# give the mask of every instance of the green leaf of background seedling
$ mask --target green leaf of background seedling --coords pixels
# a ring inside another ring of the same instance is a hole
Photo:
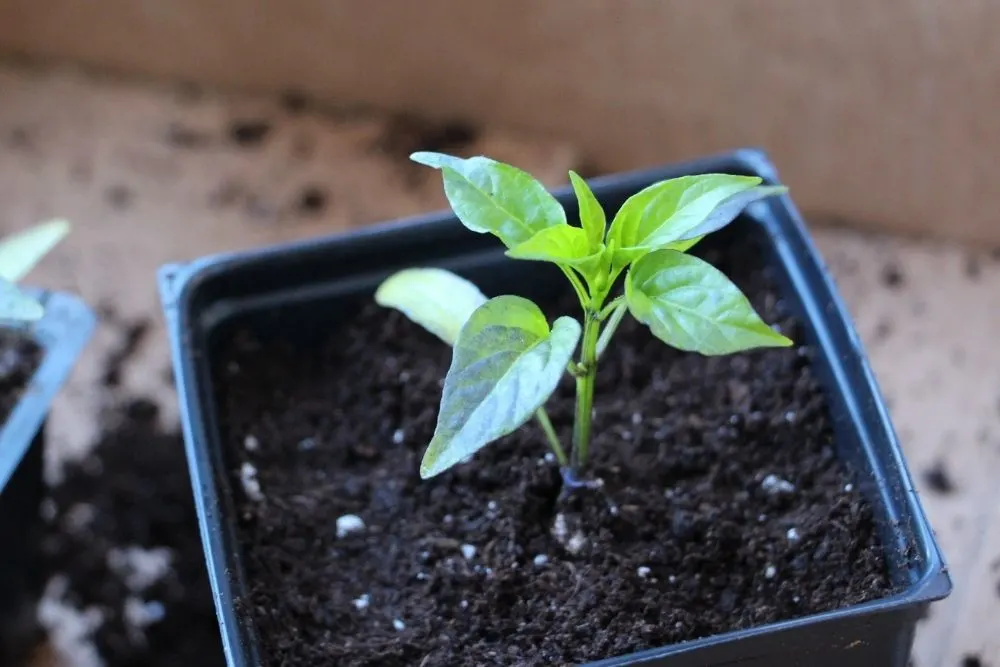
[[[576,267],[592,285],[599,270],[604,247],[601,243],[596,250],[592,250],[586,233],[582,228],[566,225],[559,225],[542,230],[529,239],[505,252],[509,257],[522,260],[544,261]]]
[[[449,345],[454,345],[461,329],[474,311],[488,300],[475,284],[447,270],[436,268],[412,268],[397,272],[384,281],[376,291],[375,300],[379,305],[397,309],[413,321],[437,336]]]
[[[475,311],[460,332],[444,385],[441,407],[434,435],[421,463],[420,476],[425,479],[436,475],[467,458],[491,442],[512,432],[529,420],[555,390],[573,354],[581,334],[581,324],[569,317],[560,317],[550,329],[545,317],[537,305],[521,297],[508,295],[491,299]]]
[[[703,234],[691,233],[707,220],[717,207],[731,197],[759,185],[761,178],[715,174],[706,174],[669,179],[652,185],[630,197],[622,206],[612,222],[607,238],[615,240],[617,250],[613,265],[623,267],[650,251]]]
[[[0,320],[9,320],[26,322],[37,321],[44,315],[44,307],[33,298],[25,294],[14,284],[4,279],[0,279]]]
[[[631,268],[626,280],[626,297],[629,309],[635,318],[648,326],[656,337],[677,349],[709,355],[723,355],[761,347],[782,347],[791,345],[792,341],[770,328],[758,315],[742,292],[720,271],[701,259],[672,250],[658,250],[642,257]]]
[[[540,231],[554,225],[567,224],[564,209],[542,184],[527,173],[515,167],[481,156],[465,159],[433,152],[417,152],[410,156],[413,161],[442,170],[445,193],[456,215],[466,227],[475,232],[495,234],[509,249],[524,242]]]
[[[30,272],[69,232],[69,223],[64,220],[54,220],[22,231],[0,240],[0,277],[10,282],[17,282]]]
[[[569,175],[579,206],[581,226],[585,232],[591,252],[597,252],[602,248],[606,231],[606,216],[604,211],[586,181],[574,172],[570,170]]]

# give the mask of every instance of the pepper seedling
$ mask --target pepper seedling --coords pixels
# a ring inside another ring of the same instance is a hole
[[[421,462],[420,477],[428,479],[465,460],[489,444],[536,418],[561,468],[567,488],[595,485],[584,476],[589,454],[595,379],[599,362],[627,312],[650,329],[654,336],[679,350],[709,355],[724,355],[757,348],[790,346],[793,342],[767,325],[740,291],[720,270],[687,252],[705,236],[726,226],[754,201],[786,192],[786,187],[762,185],[761,178],[721,174],[692,175],[660,181],[627,198],[608,227],[606,213],[585,180],[572,171],[568,174],[579,206],[579,226],[569,224],[564,208],[540,182],[516,167],[481,156],[465,159],[439,153],[417,152],[410,159],[442,171],[445,195],[460,222],[473,232],[494,234],[507,247],[506,256],[517,260],[551,262],[563,272],[580,301],[582,320],[562,315],[550,325],[539,306],[520,295],[488,297],[466,279],[442,269],[418,267],[396,272],[380,285],[374,299],[382,306],[395,308],[455,348],[444,383],[436,429]],[[576,379],[576,403],[571,445],[568,456],[543,406],[567,371]],[[624,291],[609,299],[624,271]]]
[[[56,219],[8,236],[0,241],[0,319],[19,323],[36,321],[44,315],[44,307],[38,301],[20,290],[17,283],[25,276],[68,234],[70,226],[66,220]]]

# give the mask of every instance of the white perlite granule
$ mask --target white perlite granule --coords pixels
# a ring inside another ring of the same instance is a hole
[[[336,537],[343,538],[350,534],[365,530],[366,526],[364,522],[360,517],[350,514],[339,516],[336,522]]]
[[[795,491],[795,487],[792,483],[773,474],[768,474],[763,480],[761,484],[764,491],[770,494],[790,493]]]
[[[251,462],[244,462],[241,467],[240,472],[240,480],[243,488],[248,497],[254,501],[260,501],[264,499],[259,482],[257,478],[257,469]]]
[[[136,546],[131,546],[123,548],[114,547],[107,552],[107,563],[110,570],[120,577],[130,591],[137,593],[144,591],[168,573],[173,561],[173,554],[170,549],[162,547],[147,549]]]
[[[161,602],[154,600],[148,602],[134,596],[129,596],[125,602],[123,615],[128,625],[138,629],[142,629],[163,620],[166,614],[165,607]]]
[[[105,667],[93,641],[93,635],[105,621],[104,615],[98,608],[90,607],[81,610],[70,605],[65,599],[69,584],[68,579],[60,574],[49,581],[38,607],[37,616],[42,626],[48,631],[49,643],[60,659],[60,664],[73,665],[73,667]]]

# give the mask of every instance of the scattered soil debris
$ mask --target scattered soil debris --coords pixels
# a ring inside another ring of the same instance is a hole
[[[460,121],[437,123],[406,114],[393,116],[387,124],[385,130],[377,139],[373,147],[376,151],[398,159],[408,160],[411,153],[418,151],[431,151],[455,153],[460,152],[477,139],[479,132],[474,126]]]
[[[297,207],[299,211],[305,214],[313,215],[322,212],[327,203],[328,195],[323,189],[317,186],[307,186],[300,194]]]
[[[893,263],[883,266],[882,277],[882,281],[885,286],[894,289],[902,287],[905,281],[900,265]]]
[[[208,134],[195,129],[174,123],[167,127],[165,138],[168,144],[180,148],[192,149],[195,148],[203,148],[211,143],[211,138]]]
[[[288,90],[281,97],[281,105],[283,109],[289,113],[294,114],[303,112],[308,106],[308,99],[306,95],[300,91],[294,90]]]
[[[245,148],[254,147],[260,145],[271,131],[272,128],[270,122],[263,120],[239,120],[231,122],[229,133],[230,139],[239,146]]]
[[[130,322],[124,323],[121,330],[121,340],[117,348],[110,353],[106,362],[104,373],[102,377],[102,385],[111,388],[120,386],[125,364],[137,353],[150,330],[150,322],[144,318]]]
[[[968,278],[973,281],[978,280],[981,274],[981,266],[980,259],[978,254],[971,254],[966,257],[965,269],[965,273]]]
[[[889,321],[883,320],[876,325],[874,332],[874,341],[881,341],[887,339],[891,334],[893,329],[892,325]]]
[[[14,127],[8,130],[4,143],[7,147],[14,150],[29,150],[35,147],[32,137],[26,128],[22,127]]]
[[[937,493],[947,495],[955,491],[955,486],[942,461],[939,460],[930,467],[924,471],[924,481],[931,490]]]
[[[113,208],[120,210],[127,208],[134,201],[134,192],[127,185],[119,184],[109,186],[105,192],[106,199]]]

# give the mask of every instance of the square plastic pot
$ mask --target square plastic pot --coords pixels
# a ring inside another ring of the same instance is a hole
[[[20,400],[0,429],[0,665],[12,664],[35,645],[40,631],[35,614],[46,574],[41,570],[39,549],[44,525],[39,509],[45,493],[44,472],[45,426],[50,407],[92,334],[96,321],[94,314],[82,301],[70,294],[37,290],[31,293],[46,306],[43,318],[28,328],[29,335],[43,350],[42,359]]]
[[[161,297],[170,334],[188,458],[204,547],[227,659],[231,667],[261,665],[253,623],[238,611],[235,602],[244,592],[244,574],[234,526],[234,494],[216,420],[211,370],[219,342],[237,326],[250,326],[260,333],[291,339],[320,335],[354,312],[362,300],[370,299],[379,282],[393,271],[415,265],[446,267],[475,280],[487,294],[500,290],[541,299],[563,286],[563,280],[543,264],[508,260],[493,237],[469,233],[449,212],[412,219],[351,234],[204,259],[160,269]],[[599,661],[592,666],[697,667],[738,664],[742,667],[906,667],[916,624],[926,605],[950,594],[951,581],[909,475],[900,448],[858,338],[791,200],[786,196],[758,202],[725,231],[738,244],[741,234],[760,238],[790,308],[800,317],[815,352],[814,369],[826,390],[833,415],[839,454],[856,474],[855,482],[873,505],[896,593],[891,597],[843,609]],[[682,165],[602,177],[590,183],[606,210],[615,212],[627,197],[655,181],[686,174],[716,172],[759,176],[769,183],[779,183],[777,173],[762,152],[743,150]],[[556,191],[572,220],[577,209],[570,190]]]

